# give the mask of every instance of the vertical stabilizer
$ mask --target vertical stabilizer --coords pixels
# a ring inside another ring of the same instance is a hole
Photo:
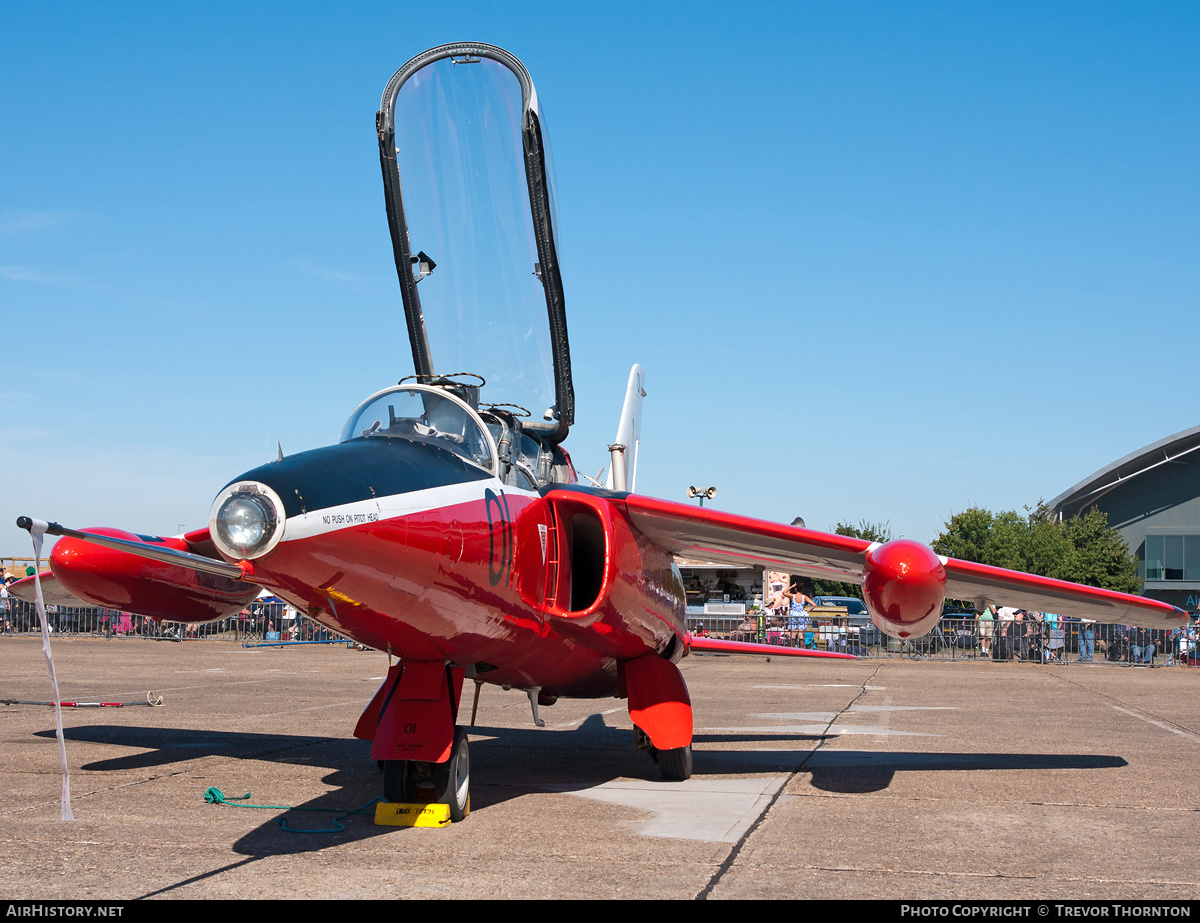
[[[640,364],[634,364],[631,370],[615,440],[610,449],[612,461],[606,481],[607,489],[635,491],[637,459],[640,440],[643,399],[646,395],[644,387],[644,372]]]

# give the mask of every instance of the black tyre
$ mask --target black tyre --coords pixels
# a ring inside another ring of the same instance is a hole
[[[657,761],[663,778],[668,781],[683,781],[689,779],[692,773],[692,750],[690,745],[683,747],[657,751]]]
[[[456,726],[450,759],[445,764],[437,764],[434,768],[437,793],[436,802],[449,805],[451,819],[454,823],[462,820],[470,813],[470,761],[467,729],[461,726]]]
[[[438,771],[441,767],[429,762],[393,760],[383,761],[384,781],[384,796],[390,802],[413,804],[426,803],[437,801],[438,786]]]
[[[399,803],[412,803],[415,799],[415,788],[411,780],[410,761],[396,760],[381,761],[384,778],[384,797],[388,802]]]

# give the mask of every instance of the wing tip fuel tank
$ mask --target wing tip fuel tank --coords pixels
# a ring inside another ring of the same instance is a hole
[[[181,563],[170,563],[64,534],[51,551],[49,558],[50,568],[57,580],[74,595],[91,603],[163,620],[194,622],[213,621],[236,613],[257,596],[260,587],[223,576],[197,571]],[[162,537],[151,541],[132,533],[110,528],[88,530],[88,535],[119,540],[125,546],[145,545],[149,548],[189,553],[185,539]]]
[[[865,553],[862,583],[864,600],[875,624],[885,633],[898,639],[924,635],[934,627],[940,618],[945,597],[946,572],[942,559],[928,546],[914,540],[901,538],[870,547]]]

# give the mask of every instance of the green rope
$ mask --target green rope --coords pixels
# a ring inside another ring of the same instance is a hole
[[[241,796],[227,796],[218,788],[209,786],[204,795],[206,803],[239,807],[283,811],[313,812],[339,814],[332,822],[332,827],[320,829],[303,829],[289,826],[284,816],[276,819],[284,831],[299,833],[328,833],[344,831],[346,826],[341,821],[355,815],[373,816],[373,806],[384,799],[378,797],[356,809],[344,813],[341,809],[319,808],[309,808],[280,805],[234,804],[251,798],[251,792]]]

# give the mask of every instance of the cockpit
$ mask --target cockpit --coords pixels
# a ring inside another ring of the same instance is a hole
[[[430,385],[461,377],[447,370],[466,370],[486,377],[491,400],[516,404],[473,405],[491,429],[504,467],[504,428],[511,430],[512,464],[538,475],[539,457],[519,436],[523,432],[542,448],[563,442],[574,419],[564,297],[557,249],[554,186],[543,117],[530,76],[518,60],[502,49],[474,42],[437,47],[409,62],[395,74],[385,90],[377,120],[390,231],[417,382]],[[385,405],[378,416],[381,430],[388,421]]]
[[[405,64],[387,83],[376,119],[390,231],[416,375],[369,398],[353,413],[341,439],[402,439],[436,445],[495,475],[506,485],[533,490],[551,483],[575,482],[574,470],[560,445],[573,422],[574,408],[563,289],[559,265],[554,185],[543,116],[533,84],[523,64],[503,49],[479,43],[458,43],[432,49]],[[497,403],[480,402],[481,392]]]
[[[339,443],[355,439],[399,439],[432,445],[448,451],[496,476],[506,485],[532,490],[550,483],[574,482],[573,472],[563,452],[522,428],[521,418],[529,412],[514,405],[479,405],[479,386],[447,381],[443,379],[434,384],[402,383],[374,394],[356,408],[341,431]]]

